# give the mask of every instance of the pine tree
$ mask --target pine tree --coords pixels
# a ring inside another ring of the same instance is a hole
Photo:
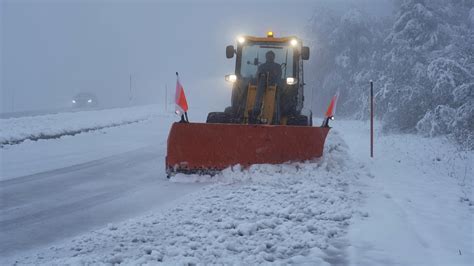
[[[308,39],[312,44],[313,58],[307,70],[311,72],[309,82],[317,88],[316,103],[322,107],[335,91],[342,92],[338,108],[338,115],[345,115],[354,118],[363,118],[367,116],[368,80],[374,79],[378,89],[376,95],[376,115],[383,120],[383,129],[388,132],[417,132],[426,136],[450,135],[470,149],[474,149],[474,98],[473,94],[474,82],[474,1],[468,0],[395,0],[397,12],[393,18],[382,19],[372,17],[357,9],[352,9],[341,13],[322,8],[317,10],[308,27]]]

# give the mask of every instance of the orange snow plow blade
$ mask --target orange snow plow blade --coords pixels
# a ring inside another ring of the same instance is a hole
[[[171,128],[169,136],[166,160],[166,168],[168,176],[172,175],[178,172],[185,173],[213,174],[230,166],[239,164],[245,167],[255,164],[277,164],[292,161],[304,161],[322,156],[325,139],[329,131],[330,127],[291,126],[279,125],[252,125],[230,124],[182,123],[174,123]]]

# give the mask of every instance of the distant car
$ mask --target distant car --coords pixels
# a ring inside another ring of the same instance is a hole
[[[83,108],[94,107],[98,106],[98,103],[97,98],[94,94],[90,93],[83,92],[76,95],[72,100],[72,104],[73,108]]]

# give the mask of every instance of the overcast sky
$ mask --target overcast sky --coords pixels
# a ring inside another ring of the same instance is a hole
[[[290,35],[303,36],[304,28],[318,1],[204,1],[2,1],[1,12],[1,55],[2,69],[1,84],[2,112],[56,108],[69,106],[72,97],[79,92],[94,92],[104,107],[128,104],[129,74],[133,79],[134,103],[164,103],[166,84],[171,94],[175,85],[175,72],[179,71],[191,107],[211,105],[216,108],[222,108],[229,104],[231,85],[224,83],[224,75],[233,72],[234,61],[225,58],[225,46],[234,43],[236,36],[243,34],[263,36],[267,30],[273,30],[277,36]],[[349,1],[335,0],[330,2],[345,7]],[[371,2],[363,0],[357,3]]]

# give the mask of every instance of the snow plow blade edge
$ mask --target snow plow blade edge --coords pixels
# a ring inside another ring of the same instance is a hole
[[[292,161],[303,161],[321,157],[323,153],[324,143],[330,128],[324,127],[269,125],[214,124],[199,123],[173,123],[168,139],[166,162],[166,169],[168,176],[179,172],[184,173],[213,174],[230,166],[239,164],[245,167],[255,164],[277,164]]]

